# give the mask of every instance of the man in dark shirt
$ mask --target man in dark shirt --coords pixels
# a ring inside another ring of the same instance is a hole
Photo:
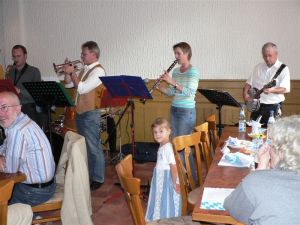
[[[34,82],[41,81],[41,75],[39,69],[27,64],[26,59],[27,61],[27,51],[25,47],[21,45],[15,45],[12,49],[12,57],[14,64],[13,68],[10,70],[8,79],[11,79],[17,90],[19,92],[22,106],[22,112],[26,114],[33,120],[38,124],[38,117],[36,109],[36,105],[33,99],[29,93],[22,84],[25,82]]]

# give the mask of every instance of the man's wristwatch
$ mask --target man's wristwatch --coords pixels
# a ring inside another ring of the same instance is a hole
[[[177,89],[178,85],[175,81],[175,83],[174,88]]]

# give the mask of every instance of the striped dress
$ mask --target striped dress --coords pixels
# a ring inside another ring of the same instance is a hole
[[[147,210],[145,218],[146,221],[151,221],[161,219],[181,216],[181,195],[175,192],[172,179],[170,168],[170,164],[176,164],[172,146],[171,142],[159,147],[157,157],[157,163],[153,173],[150,192],[148,201]]]

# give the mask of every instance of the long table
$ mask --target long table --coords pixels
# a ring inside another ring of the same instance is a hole
[[[26,180],[26,175],[20,172],[14,173],[6,173],[0,172],[0,181],[8,180],[12,180],[15,182],[13,183],[18,183],[22,182]]]
[[[219,144],[215,151],[215,155],[212,163],[207,175],[202,189],[200,195],[200,197],[195,206],[192,215],[192,220],[198,221],[218,223],[233,224],[238,223],[235,219],[230,216],[227,211],[217,210],[208,210],[200,208],[200,204],[202,199],[203,191],[205,187],[220,188],[235,188],[241,181],[245,176],[249,174],[250,170],[249,168],[244,168],[228,167],[218,166],[219,161],[222,157],[221,149],[225,142],[229,136],[236,137],[240,139],[248,139],[245,133],[239,135],[237,127],[225,127],[222,133]]]

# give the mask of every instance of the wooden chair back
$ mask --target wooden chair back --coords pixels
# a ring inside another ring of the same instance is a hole
[[[194,128],[196,131],[201,133],[200,141],[200,145],[201,151],[203,155],[206,167],[207,173],[209,169],[213,159],[213,154],[211,150],[211,147],[209,137],[209,126],[208,122],[206,122]]]
[[[58,210],[60,211],[62,206],[62,201],[60,200],[58,201],[48,202],[35,206],[32,207],[32,210],[34,213],[45,212],[57,211]],[[60,221],[61,219],[60,212],[59,213],[51,214],[52,215],[45,217],[47,218],[38,218],[33,220],[32,223],[33,224],[45,224],[49,222]]]
[[[5,181],[0,181],[0,218],[0,224],[2,225],[6,225],[7,223],[8,202],[8,201],[11,197],[14,184],[14,182],[10,180],[3,180]]]
[[[145,219],[140,197],[140,186],[141,180],[137,178],[133,177],[132,170],[132,154],[128,155],[116,165],[116,171],[118,175],[121,185],[124,190],[126,202],[127,202],[132,218],[135,225],[146,225]]]
[[[208,122],[209,138],[210,136],[211,145],[213,149],[214,152],[219,142],[219,138],[217,130],[216,122],[216,118],[215,114],[213,114],[211,115],[210,116],[206,118],[207,123]]]
[[[182,199],[182,214],[183,216],[187,215],[188,211],[188,193],[196,188],[196,183],[192,175],[192,171],[191,167],[190,156],[193,148],[194,154],[193,160],[195,158],[197,172],[198,182],[199,187],[203,184],[202,167],[201,157],[200,150],[200,142],[201,132],[196,132],[189,135],[178,136],[173,139],[173,144],[174,152],[178,173],[180,184]],[[184,160],[182,160],[180,154],[184,154],[183,155]]]

